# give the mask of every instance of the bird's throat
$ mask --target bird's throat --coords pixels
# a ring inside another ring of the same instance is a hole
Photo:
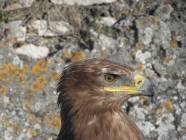
[[[59,136],[58,140],[96,140],[143,140],[143,136],[142,134],[135,124],[128,118],[127,114],[122,111],[121,107],[121,103],[122,103],[124,99],[118,97],[118,99],[112,100],[104,100],[106,99],[100,97],[98,98],[94,97],[96,98],[85,98],[81,100],[74,100],[70,102],[65,102],[65,101],[62,103],[67,103],[62,105],[64,108],[61,113],[66,115],[62,115],[63,119],[62,126]],[[67,112],[62,112],[65,111]]]
[[[143,136],[142,134],[137,127],[128,117],[125,113],[119,111],[117,112],[113,112],[107,111],[101,113],[92,115],[88,114],[87,113],[76,116],[74,124],[74,132],[73,130],[75,140],[101,140],[143,140]]]

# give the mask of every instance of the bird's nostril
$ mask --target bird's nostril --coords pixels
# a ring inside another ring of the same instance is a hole
[[[138,87],[140,87],[141,86],[143,81],[141,80],[139,80],[135,82],[135,86]]]
[[[142,80],[138,80],[140,81],[137,81],[137,85],[141,84]]]
[[[135,83],[134,81],[136,87],[140,88],[143,84],[144,80],[145,80],[143,76],[136,74],[138,75],[135,75],[134,79]]]

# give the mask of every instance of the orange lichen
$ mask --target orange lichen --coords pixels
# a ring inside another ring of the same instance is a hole
[[[36,75],[47,72],[48,70],[48,64],[47,60],[39,60],[32,68],[32,73]]]
[[[71,57],[72,62],[73,62],[85,59],[85,53],[82,51],[77,51],[72,53],[72,59]]]
[[[140,71],[138,72],[143,71],[144,67],[144,65],[142,64],[138,64],[136,67],[136,71]]]
[[[160,17],[156,16],[151,16],[152,21],[155,25],[156,24],[160,22]]]
[[[3,95],[5,95],[7,91],[7,88],[3,86],[0,86],[0,96]]]
[[[20,73],[18,74],[19,78],[20,81],[24,81],[25,77],[25,73]]]
[[[162,107],[155,107],[157,108],[153,109],[153,112],[157,114],[157,115],[161,114],[163,110]]]
[[[64,48],[63,51],[63,56],[66,58],[71,58],[72,56],[72,54],[68,49]]]
[[[4,128],[10,127],[9,126],[9,120],[7,116],[3,116],[1,120],[1,123]]]
[[[19,124],[14,122],[15,123],[10,123],[10,127],[14,129],[15,132],[20,133],[21,129]]]
[[[38,135],[38,132],[37,131],[30,128],[28,128],[27,131],[32,137],[33,135],[33,137]]]
[[[17,67],[17,66],[12,65],[14,64],[5,64],[1,70],[0,71],[0,80],[2,80],[4,82],[8,82],[8,79],[11,77],[16,75],[16,72],[18,68]]]
[[[51,123],[52,128],[56,128],[56,129],[60,128],[61,124],[61,122],[60,117],[55,116],[57,117],[52,118]]]
[[[167,63],[169,63],[172,59],[173,61],[173,57],[171,56],[167,56],[164,58],[164,62]]]
[[[142,41],[139,41],[139,42],[135,44],[134,51],[133,49],[132,55],[135,56],[137,51],[140,50],[142,50],[145,46]]]
[[[21,130],[20,126],[19,125],[19,124],[11,122],[9,118],[7,116],[3,116],[2,121],[1,119],[1,124],[2,124],[4,128],[10,128],[14,129],[15,132],[17,132]]]
[[[10,81],[14,81],[18,80],[19,81],[24,81],[25,79],[25,75],[27,74],[28,70],[28,65],[24,65],[23,68],[19,68],[19,67],[10,63],[9,64],[5,64],[1,70],[0,71],[0,80],[7,83]]]
[[[36,115],[29,113],[27,113],[27,119],[30,124],[33,125],[37,123],[41,124],[39,123],[41,123],[41,118],[36,116]]]
[[[48,127],[56,129],[59,129],[61,125],[61,121],[59,116],[55,115],[57,116],[52,117],[54,116],[45,116],[44,120],[44,124],[47,124]]]
[[[18,70],[18,76],[20,81],[24,81],[27,73],[28,73],[29,67],[28,65],[24,65],[23,68]]]
[[[7,73],[12,75],[13,76],[17,76],[19,72],[19,70],[20,70],[22,69],[17,66],[10,63],[11,64],[6,64],[5,67],[5,69]],[[9,76],[10,76],[10,75],[9,74]]]
[[[0,81],[7,82],[7,72],[3,69],[1,69],[0,72]]]
[[[42,76],[38,76],[40,77],[37,77],[35,81],[33,83],[31,88],[32,92],[36,92],[42,89],[44,86],[46,82],[46,81]]]
[[[168,111],[172,111],[173,109],[173,105],[171,101],[169,100],[168,100],[164,102],[164,106]]]
[[[176,36],[173,36],[171,42],[170,43],[170,47],[173,48],[177,48],[177,43]]]
[[[56,72],[52,72],[50,75],[51,79],[56,81],[57,80],[60,78],[60,74]]]
[[[182,134],[186,134],[186,127],[182,128],[181,127],[180,133]]]
[[[28,112],[31,112],[32,110],[33,100],[33,96],[29,95],[25,97],[22,102],[24,110]]]

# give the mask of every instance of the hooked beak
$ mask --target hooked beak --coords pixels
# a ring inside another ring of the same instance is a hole
[[[151,80],[147,79],[142,76],[137,74],[138,75],[135,75],[133,79],[134,82],[134,86],[128,86],[112,87],[105,87],[104,90],[110,93],[116,93],[116,95],[119,91],[120,94],[128,95],[139,96],[148,96],[153,97],[154,95],[154,86]]]

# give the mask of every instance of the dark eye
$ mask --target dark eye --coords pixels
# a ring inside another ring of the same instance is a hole
[[[117,78],[117,76],[112,74],[105,74],[104,77],[105,81],[110,82],[112,82],[116,80]]]

